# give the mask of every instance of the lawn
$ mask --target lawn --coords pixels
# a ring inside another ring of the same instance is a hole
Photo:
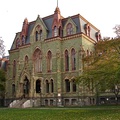
[[[120,120],[120,107],[112,107],[108,106],[106,107],[96,107],[76,108],[32,108],[22,109],[4,108],[0,108],[0,120]]]

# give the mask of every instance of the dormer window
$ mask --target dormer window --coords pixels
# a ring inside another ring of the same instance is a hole
[[[69,35],[73,34],[73,28],[71,23],[68,23],[67,27],[66,28],[67,35]]]
[[[25,37],[26,36],[22,35],[22,45],[26,44],[25,43]]]
[[[100,32],[97,32],[96,35],[96,39],[98,42],[101,38],[101,36]]]
[[[37,41],[42,39],[42,33],[43,35],[42,27],[39,25],[37,25],[35,35],[35,40]]]
[[[84,27],[86,35],[90,37],[90,28],[89,24],[85,24],[85,27]]]
[[[20,42],[19,37],[16,41],[16,47],[17,49],[20,45]]]
[[[58,36],[58,31],[56,25],[54,28],[54,37]]]

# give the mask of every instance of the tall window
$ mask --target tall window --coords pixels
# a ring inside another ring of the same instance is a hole
[[[16,74],[16,61],[14,59],[13,64],[13,78],[15,78]]]
[[[89,24],[85,24],[85,31],[86,35],[90,37],[90,28]]]
[[[97,41],[99,41],[101,39],[101,35],[99,31],[98,33],[97,31],[96,36]]]
[[[54,84],[52,78],[51,80],[51,93],[55,92],[54,91]]]
[[[76,84],[75,80],[72,80],[72,88],[73,92],[76,92]]]
[[[42,30],[40,30],[40,40],[42,40]]]
[[[48,64],[47,62],[48,66],[48,72],[51,72],[52,70],[52,55],[51,51],[48,51],[47,57],[48,55],[47,60],[48,58]]]
[[[59,36],[62,37],[62,27],[60,25],[59,30]]]
[[[26,44],[25,43],[25,37],[26,36],[22,35],[22,45]]]
[[[42,81],[38,80],[36,82],[36,93],[41,93],[41,82]]]
[[[54,37],[57,36],[58,36],[58,31],[56,25],[54,28]]]
[[[36,41],[41,40],[42,40],[42,33],[43,35],[42,27],[39,25],[37,25],[35,29],[36,30],[35,35],[35,39]]]
[[[69,79],[66,79],[65,82],[66,92],[70,92],[70,83]]]
[[[68,71],[69,71],[69,55],[67,50],[65,50],[65,70]]]
[[[25,56],[25,64],[28,64],[28,56]]]
[[[68,23],[66,30],[67,30],[67,35],[69,35],[73,34],[73,28],[71,23]]]
[[[20,42],[19,37],[16,41],[16,47],[17,49],[20,45]]]
[[[42,52],[38,49],[36,49],[33,55],[34,65],[35,72],[42,72]]]
[[[36,36],[35,37],[37,42],[38,40],[38,31],[36,31]]]
[[[47,79],[46,82],[46,93],[49,93],[49,83]]]
[[[12,95],[16,94],[15,93],[15,84],[12,84]]]
[[[72,66],[72,70],[76,70],[76,61],[75,50],[76,49],[72,48],[71,53],[71,58]]]

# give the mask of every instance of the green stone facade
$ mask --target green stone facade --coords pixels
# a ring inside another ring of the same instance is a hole
[[[71,105],[80,105],[78,106],[84,105],[95,104],[95,99],[91,91],[90,91],[85,87],[74,82],[76,76],[80,76],[83,68],[82,56],[81,50],[84,50],[84,55],[90,54],[94,49],[94,43],[98,40],[96,36],[100,32],[97,28],[87,21],[86,19],[79,15],[72,16],[67,18],[63,18],[60,14],[59,8],[56,9],[53,15],[48,16],[44,18],[37,17],[36,21],[28,22],[26,18],[21,32],[16,33],[16,35],[10,50],[9,51],[9,62],[7,75],[6,90],[6,104],[8,105],[11,101],[15,100],[28,99],[33,101],[29,103],[35,106],[43,105],[47,106],[53,106],[64,105],[62,106]],[[34,54],[36,50],[41,51],[41,55],[42,55],[41,59],[40,68],[38,62],[38,67],[42,70],[36,73],[35,66],[37,64],[34,60]],[[40,26],[40,29],[42,29],[42,38],[38,37],[36,41],[36,32],[37,26]],[[50,64],[50,71],[48,71],[48,51],[51,51],[52,57]],[[66,70],[66,65],[65,50],[69,51],[68,52],[68,56],[69,60],[66,61],[69,63],[69,70]],[[72,63],[72,55],[71,51],[73,48],[75,51],[74,63],[75,69],[72,69],[73,64]],[[72,26],[72,32],[68,35],[67,26],[70,23]],[[54,26],[57,27],[57,35],[54,35],[55,31],[53,30]],[[24,36],[26,41],[22,44],[22,36]],[[40,80],[40,84],[37,85],[36,80]],[[86,29],[91,33],[87,34]],[[68,79],[68,83],[64,82]],[[66,87],[68,87],[68,91],[67,93]],[[25,58],[27,58],[27,63],[25,59]],[[60,34],[60,30],[62,31]],[[23,85],[27,84],[27,86]],[[37,91],[40,90],[40,92]]]

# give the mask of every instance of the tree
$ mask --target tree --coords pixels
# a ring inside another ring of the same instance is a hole
[[[4,70],[0,70],[0,97],[4,97],[5,87],[5,81],[6,79],[5,74],[6,74]]]
[[[113,32],[115,32],[117,36],[116,37],[116,38],[120,38],[120,25],[116,25],[113,29],[116,30]]]
[[[113,40],[108,39],[102,40],[96,43],[95,46],[95,50],[92,55],[87,56],[83,58],[84,64],[85,62],[84,69],[82,75],[77,78],[78,82],[82,82],[85,85],[89,87],[91,85],[92,85],[91,89],[94,89],[96,93],[97,97],[100,92],[106,92],[104,91],[109,90],[115,94],[116,101],[118,100],[118,96],[120,89],[119,91],[120,83],[120,38],[118,39],[111,39]]]
[[[0,57],[3,57],[5,53],[5,47],[3,43],[4,43],[4,42],[0,36]]]

